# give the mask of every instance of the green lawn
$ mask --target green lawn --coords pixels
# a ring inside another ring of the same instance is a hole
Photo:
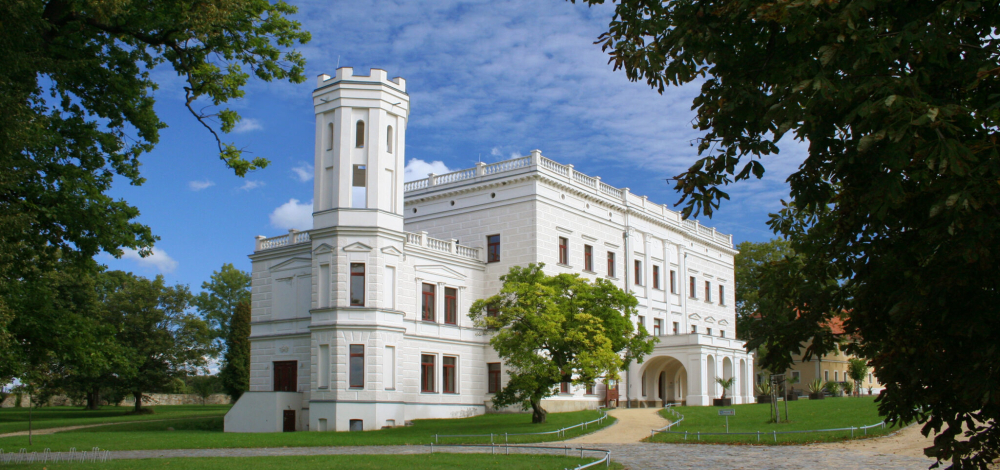
[[[232,405],[172,405],[170,406],[147,406],[154,411],[154,414],[136,415],[125,415],[134,408],[106,406],[98,410],[90,411],[83,408],[66,406],[37,408],[32,411],[32,428],[37,429],[107,423],[169,419],[224,416]],[[28,430],[28,408],[1,408],[0,413],[0,434],[12,432],[24,431]]]
[[[881,422],[873,397],[849,397],[833,398],[829,397],[823,400],[800,400],[788,402],[788,415],[790,422],[777,424],[769,423],[769,406],[764,404],[733,405],[736,415],[729,417],[729,433],[761,431],[760,444],[775,445],[838,441],[851,438],[851,431],[815,433],[778,434],[776,443],[772,431],[794,431],[864,426]],[[671,431],[688,431],[686,442],[699,443],[698,432],[726,433],[726,418],[718,415],[719,407],[679,407],[674,408],[686,418]],[[700,442],[719,443],[746,443],[757,444],[757,435],[702,436]],[[645,439],[649,442],[685,442],[684,434],[657,433],[654,437]],[[867,436],[886,434],[897,429],[888,426],[884,429],[875,428],[867,430]],[[854,438],[866,438],[864,431],[855,430]],[[779,402],[779,409],[784,420],[784,402]],[[675,419],[664,410],[660,414],[671,420]]]
[[[28,445],[26,436],[0,438],[0,447],[9,451],[22,448],[39,451],[49,447],[52,451],[65,451],[72,447],[83,449],[99,448],[114,450],[212,448],[332,446],[426,444],[433,442],[435,434],[478,434],[495,433],[494,442],[504,442],[503,433],[537,432],[548,431],[594,419],[602,414],[597,411],[580,411],[568,413],[549,413],[545,425],[530,424],[531,414],[489,414],[462,419],[418,420],[411,426],[375,431],[355,432],[237,433],[223,433],[223,417],[199,418],[171,421],[133,423],[99,427],[35,436],[32,447]],[[545,442],[563,439],[555,435],[537,436],[510,436],[509,443]],[[591,425],[586,431],[579,428],[566,432],[566,439],[588,433],[612,423],[614,419],[609,417],[600,425]],[[442,438],[438,443],[490,443],[489,437],[462,438]]]
[[[558,469],[571,468],[596,460],[591,458],[583,459],[571,457],[544,455],[507,455],[434,453],[410,455],[344,455],[322,456],[256,457],[226,458],[184,458],[129,460],[114,460],[102,463],[72,463],[20,465],[16,468],[36,470],[158,470],[208,470],[238,468],[244,470],[282,470],[293,468],[298,470],[342,468],[377,470],[397,470],[401,468],[416,468],[432,470],[452,470],[456,468],[471,468],[493,470]],[[620,465],[612,463],[611,468],[622,469]]]

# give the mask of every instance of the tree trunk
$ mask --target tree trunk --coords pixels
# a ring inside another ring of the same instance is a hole
[[[28,443],[30,447],[32,444],[32,413],[33,403],[32,396],[29,392],[28,396],[29,400],[28,406],[29,404],[28,423]]]
[[[546,421],[547,412],[540,405],[540,399],[532,398],[530,402],[532,409],[532,424],[544,424]]]
[[[99,409],[100,403],[100,393],[99,388],[95,388],[87,394],[87,401],[86,410],[95,410]]]
[[[133,392],[133,395],[135,399],[134,412],[138,413],[142,411],[142,392]]]

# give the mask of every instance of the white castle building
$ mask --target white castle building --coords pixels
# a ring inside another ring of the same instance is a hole
[[[466,417],[491,411],[491,394],[507,379],[506,370],[482,331],[466,316],[473,301],[497,293],[501,277],[512,266],[544,262],[547,274],[578,273],[590,279],[602,277],[633,293],[639,300],[637,321],[659,339],[653,353],[620,377],[620,397],[632,406],[661,406],[665,401],[707,406],[722,393],[714,377],[737,377],[729,394],[735,404],[752,402],[752,359],[735,333],[733,238],[680,217],[675,211],[548,159],[537,150],[527,156],[403,183],[409,102],[405,81],[374,68],[368,77],[356,75],[347,67],[338,69],[335,77],[320,75],[313,97],[316,121],[313,229],[269,238],[258,236],[252,259],[251,387],[225,417],[225,431],[242,432],[374,430],[422,418]],[[559,394],[542,402],[547,411],[590,410],[604,404],[606,389],[602,383],[592,387],[564,384]]]

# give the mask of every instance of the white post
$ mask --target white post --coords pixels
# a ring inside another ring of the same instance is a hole
[[[449,242],[449,252],[454,254],[455,252],[456,254],[457,248],[458,240],[456,239],[450,239]]]
[[[566,167],[568,168],[567,177],[570,182],[574,181],[573,180],[574,166],[573,164],[567,164]]]
[[[535,149],[530,152],[531,160],[531,165],[536,166],[540,163],[541,154],[541,150]]]
[[[436,174],[432,173],[428,173],[428,186],[434,186],[436,182]]]
[[[425,231],[421,231],[419,232],[420,238],[420,246],[425,247],[427,246],[427,232]]]
[[[292,245],[296,242],[295,238],[297,233],[298,233],[298,230],[294,229],[289,229],[288,234],[289,239],[288,241],[288,245]]]
[[[486,163],[482,162],[477,162],[476,165],[476,175],[479,176],[484,176]]]
[[[255,252],[257,251],[261,251],[262,247],[262,242],[267,238],[263,235],[259,235],[255,237]]]

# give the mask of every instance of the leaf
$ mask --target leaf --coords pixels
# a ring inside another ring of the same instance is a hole
[[[936,118],[939,113],[939,108],[935,107],[931,107],[933,108],[929,108],[926,115],[929,119],[929,120],[933,122]]]
[[[896,101],[897,97],[897,95],[893,94],[895,95],[891,95],[885,99],[884,103],[886,107],[891,107],[894,102]]]

